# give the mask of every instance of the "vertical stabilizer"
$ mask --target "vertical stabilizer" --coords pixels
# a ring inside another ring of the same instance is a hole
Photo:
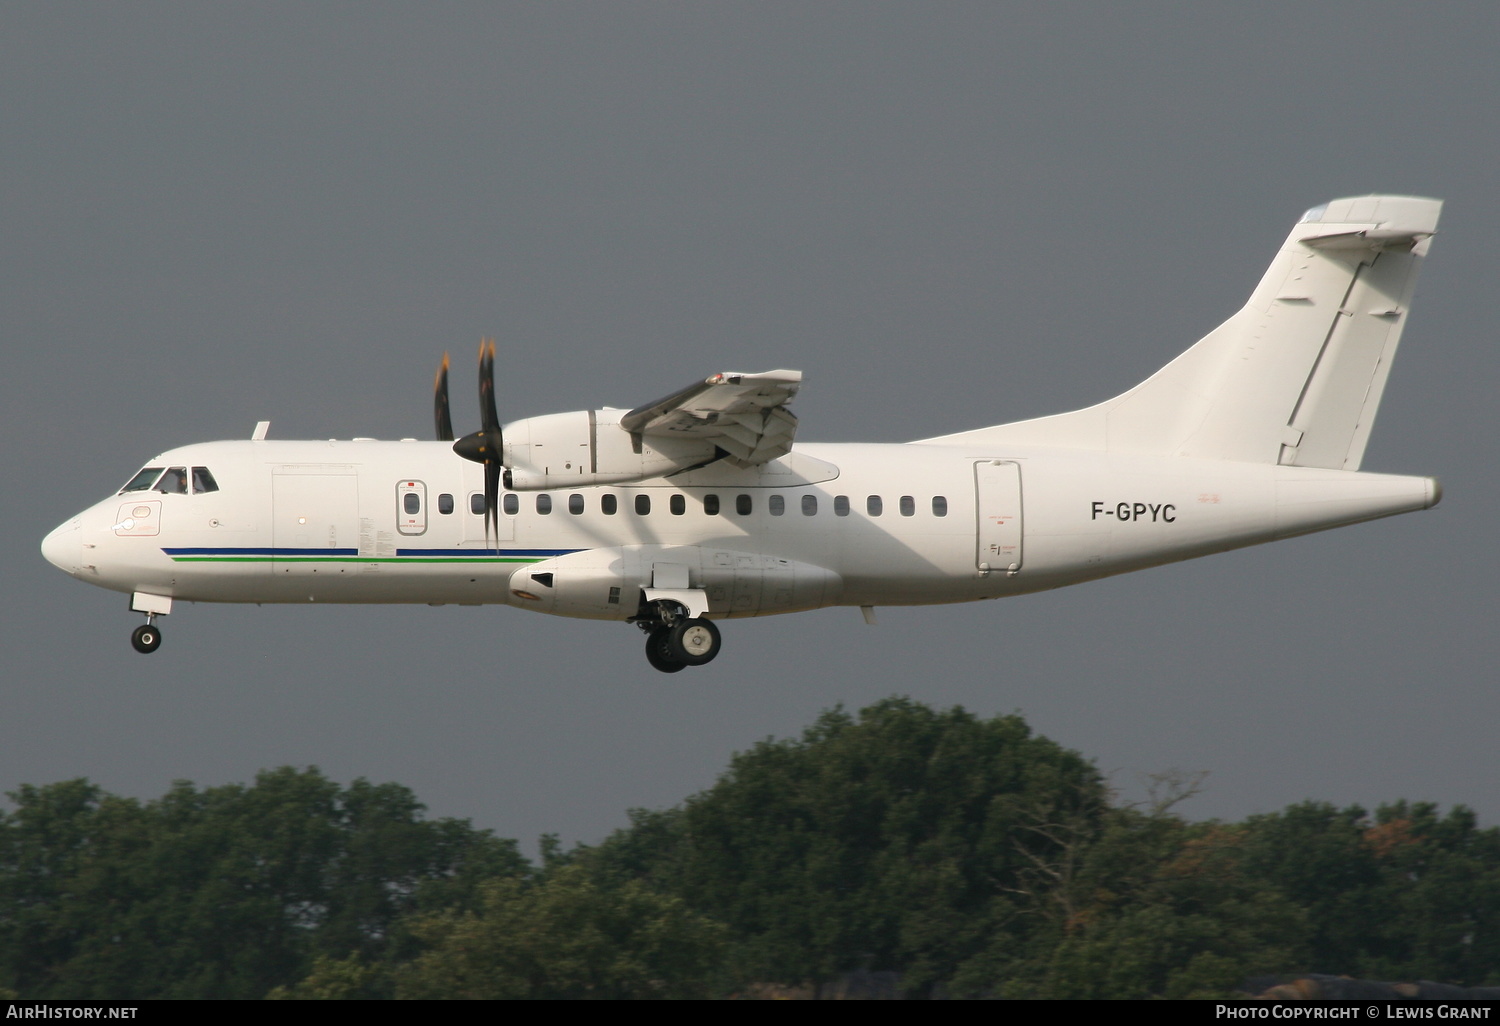
[[[926,440],[948,444],[1016,444],[1047,445],[1350,470],[1358,470],[1404,324],[1417,274],[1437,225],[1442,202],[1419,197],[1369,196],[1336,200],[1307,212],[1296,225],[1243,309],[1145,382],[1116,398],[1086,410]]]

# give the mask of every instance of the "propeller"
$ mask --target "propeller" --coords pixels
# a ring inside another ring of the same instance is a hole
[[[435,378],[434,392],[435,419],[437,440],[451,442],[454,438],[450,415],[448,388],[449,355],[445,352],[441,365]]]
[[[490,524],[494,523],[496,539],[499,539],[498,518],[499,489],[503,470],[503,436],[495,402],[494,371],[495,344],[493,338],[481,341],[479,365],[479,384],[481,423],[481,429],[453,442],[453,450],[460,456],[471,461],[483,464],[485,471],[485,528],[488,541]],[[444,388],[440,402],[445,410],[446,404],[446,391]],[[440,370],[439,381],[443,382],[443,374]]]

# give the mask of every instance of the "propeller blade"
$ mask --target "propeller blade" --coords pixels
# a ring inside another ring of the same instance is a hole
[[[479,356],[479,388],[482,425],[481,429],[454,441],[453,451],[464,459],[483,464],[485,469],[485,527],[487,544],[492,524],[498,548],[499,495],[504,465],[503,435],[495,401],[494,370],[495,344],[493,338],[481,341]],[[446,357],[440,376],[444,409],[446,414],[446,376],[447,362]],[[440,432],[445,418],[440,415],[439,426]]]
[[[499,511],[498,507],[501,470],[498,461],[485,462],[485,520],[486,546],[489,544],[491,526],[493,523],[495,546],[498,551],[499,533],[498,523]]]
[[[480,429],[457,440],[453,446],[454,451],[460,456],[473,462],[503,464],[503,435],[495,401],[494,370],[495,344],[492,338],[481,341],[479,353],[479,392],[481,419]]]
[[[492,338],[481,342],[480,354],[479,392],[481,419],[481,430],[492,437],[494,448],[498,457],[503,443],[495,396],[494,371],[495,343]]]
[[[454,438],[450,414],[448,381],[449,367],[449,355],[445,352],[441,365],[435,378],[434,389],[435,424],[438,441],[452,442]]]

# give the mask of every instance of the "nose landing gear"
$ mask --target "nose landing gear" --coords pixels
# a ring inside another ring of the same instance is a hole
[[[131,640],[132,645],[137,652],[144,654],[154,653],[161,644],[162,636],[160,629],[152,622],[155,617],[148,615],[147,623],[137,627],[132,633]]]
[[[664,673],[676,673],[689,666],[705,665],[716,657],[721,647],[721,635],[715,624],[708,619],[688,617],[682,606],[658,604],[653,611],[655,615],[638,619],[635,624],[647,633],[646,657],[652,667]]]
[[[170,614],[172,607],[172,597],[136,591],[132,596],[130,608],[145,615],[146,622],[132,633],[131,640],[133,648],[141,654],[151,654],[161,645],[162,635],[160,629],[155,624],[155,617]]]

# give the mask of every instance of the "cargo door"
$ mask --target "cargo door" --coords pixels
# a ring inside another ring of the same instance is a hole
[[[298,468],[280,468],[273,475],[273,559],[275,572],[294,574],[337,573],[342,565],[359,555],[358,480],[354,473],[303,472]]]

